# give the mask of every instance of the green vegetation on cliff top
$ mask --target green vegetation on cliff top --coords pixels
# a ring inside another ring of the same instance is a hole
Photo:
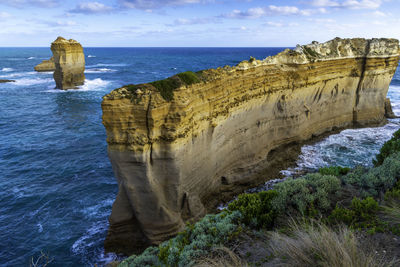
[[[147,248],[141,255],[134,255],[123,261],[119,266],[193,266],[216,248],[227,244],[248,229],[285,229],[285,223],[292,218],[313,218],[330,227],[334,227],[344,224],[351,229],[372,234],[380,232],[396,235],[400,235],[400,154],[399,150],[400,130],[394,134],[392,139],[385,143],[375,161],[375,167],[368,169],[359,167],[352,169],[340,167],[321,168],[318,173],[308,174],[296,179],[288,179],[275,185],[274,190],[249,194],[241,194],[225,210],[218,214],[206,216],[194,225],[190,224],[174,238],[164,242],[160,246]]]
[[[201,72],[195,72],[187,71],[175,75],[166,79],[151,82],[147,84],[143,84],[133,85],[134,84],[123,86],[131,92],[135,100],[137,97],[136,92],[138,89],[142,89],[146,87],[146,85],[152,85],[161,95],[167,102],[172,101],[173,97],[173,91],[178,88],[182,86],[187,85],[186,86],[201,82],[203,79]]]

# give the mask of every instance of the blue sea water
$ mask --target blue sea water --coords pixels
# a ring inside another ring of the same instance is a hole
[[[42,250],[54,259],[50,266],[92,266],[96,264],[100,266],[114,258],[113,254],[104,255],[103,244],[108,226],[107,220],[117,191],[117,187],[107,155],[106,137],[104,128],[101,122],[101,106],[102,96],[114,89],[125,84],[148,82],[168,77],[179,72],[190,70],[195,71],[227,65],[234,65],[250,56],[261,58],[278,53],[283,48],[85,48],[86,60],[86,83],[78,90],[63,91],[54,89],[55,84],[51,73],[35,73],[32,67],[51,56],[50,48],[0,48],[0,79],[14,79],[15,83],[0,83],[0,262],[0,266],[28,266],[32,257],[37,258]]]
[[[102,96],[123,84],[148,82],[168,77],[179,72],[190,70],[195,71],[227,65],[234,65],[251,56],[261,59],[279,52],[284,48],[85,48],[86,60],[86,82],[80,89],[64,91],[54,89],[55,84],[51,73],[38,73],[33,71],[34,66],[52,55],[49,48],[0,48],[0,79],[14,79],[15,83],[0,84],[0,266],[28,266],[32,257],[37,258],[41,251],[48,253],[53,260],[49,266],[100,266],[112,260],[116,255],[104,253],[103,244],[108,226],[107,220],[117,191],[117,187],[107,155],[106,136],[101,121],[101,106]],[[288,175],[300,169],[313,170],[319,167],[331,164],[350,166],[371,164],[371,160],[380,147],[400,125],[400,121],[396,118],[384,127],[347,130],[303,148],[296,167],[285,171]],[[397,71],[389,92],[396,113],[400,114],[400,75]]]

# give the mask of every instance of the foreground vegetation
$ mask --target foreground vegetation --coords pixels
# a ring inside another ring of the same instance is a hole
[[[317,172],[295,179],[288,179],[276,185],[273,190],[250,194],[243,194],[230,204],[227,209],[216,215],[208,215],[195,224],[188,224],[185,230],[172,239],[164,242],[157,247],[149,247],[144,253],[127,258],[118,266],[186,266],[201,265],[246,266],[244,260],[228,248],[245,234],[251,232],[262,236],[267,247],[265,258],[254,265],[271,262],[271,266],[277,265],[296,266],[400,266],[398,262],[390,256],[383,257],[370,252],[361,245],[358,236],[373,235],[380,233],[396,237],[400,235],[400,129],[381,149],[374,162],[374,167],[370,169],[359,167],[353,169],[338,167],[322,168]],[[222,261],[217,260],[223,251]]]

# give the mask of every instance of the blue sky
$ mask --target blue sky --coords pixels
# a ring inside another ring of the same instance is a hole
[[[98,0],[94,1],[70,0],[0,0],[0,46],[48,46],[58,36],[76,39],[86,47],[99,46],[158,47],[162,46],[219,47],[244,47],[292,46],[309,43],[314,40],[322,42],[337,37],[387,37],[400,38],[400,0],[241,0]]]

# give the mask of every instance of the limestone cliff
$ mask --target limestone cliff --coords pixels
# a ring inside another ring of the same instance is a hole
[[[76,41],[71,39],[67,40],[59,36],[51,45],[51,49],[53,56],[55,66],[55,70],[53,75],[56,83],[56,88],[63,89],[73,89],[80,85],[84,84],[85,76],[84,77],[85,63],[85,58],[81,44]]]
[[[384,122],[386,93],[399,61],[399,42],[394,39],[343,39],[337,38],[322,44],[315,42],[292,50],[288,49],[274,56],[261,60],[252,59],[240,63],[236,66],[205,70],[197,73],[188,72],[179,74],[165,80],[146,84],[124,86],[103,97],[103,123],[107,131],[108,153],[120,188],[110,216],[110,227],[105,245],[107,250],[131,253],[143,246],[158,243],[177,233],[188,219],[196,219],[204,214],[212,196],[227,191],[235,193],[239,185],[252,186],[263,181],[259,174],[271,167],[274,160],[273,151],[289,143],[300,142],[333,129]]]
[[[34,67],[34,70],[38,72],[44,72],[55,71],[55,65],[53,57],[52,57],[48,60],[44,60],[39,64]]]

